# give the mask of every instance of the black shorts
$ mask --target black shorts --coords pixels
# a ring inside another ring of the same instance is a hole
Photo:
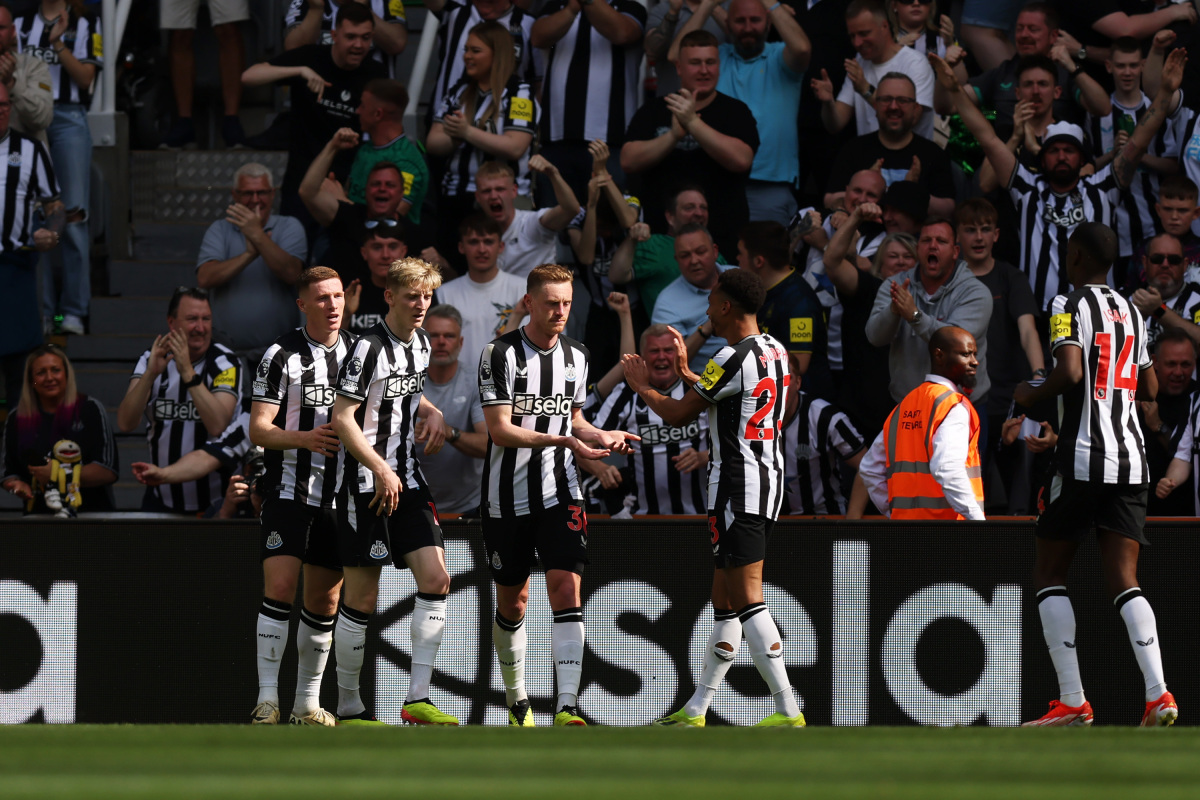
[[[391,562],[398,570],[407,568],[403,555],[426,546],[444,547],[442,531],[432,496],[426,488],[405,488],[399,495],[397,506],[390,516],[377,515],[375,508],[368,507],[375,496],[373,492],[349,492],[343,489],[338,498],[338,522],[341,560],[346,567],[382,566]]]
[[[1080,541],[1095,528],[1109,530],[1145,545],[1150,544],[1144,532],[1148,494],[1148,485],[1105,484],[1080,481],[1056,475],[1039,496],[1036,536],[1047,540]]]
[[[534,514],[505,518],[482,516],[482,527],[490,570],[496,584],[502,586],[517,586],[525,583],[539,556],[544,570],[559,569],[582,575],[587,564],[587,526],[586,513],[581,503],[560,504]]]
[[[335,509],[316,507],[295,500],[268,498],[263,503],[260,520],[263,537],[262,560],[275,556],[294,556],[305,563],[336,570],[341,570],[341,562],[338,555],[338,540]]]
[[[738,512],[718,510],[709,514],[708,529],[715,567],[720,568],[739,567],[765,560],[767,544],[775,522],[766,517]]]

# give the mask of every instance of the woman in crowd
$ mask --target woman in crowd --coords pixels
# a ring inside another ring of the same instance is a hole
[[[504,160],[513,167],[519,195],[530,196],[529,157],[540,114],[531,86],[514,75],[516,60],[512,36],[500,22],[486,21],[472,28],[463,47],[464,72],[462,79],[448,93],[427,137],[427,149],[430,154],[448,158],[439,207],[439,246],[445,252],[454,252],[459,220],[474,208],[475,172],[485,160]]]
[[[876,347],[867,340],[865,330],[877,293],[887,278],[913,268],[917,262],[916,241],[909,234],[893,233],[883,239],[871,262],[869,271],[858,268],[848,260],[844,237],[834,237],[825,251],[824,259],[827,275],[836,288],[839,301],[843,307],[842,326],[842,339],[845,364],[853,366],[844,370],[839,392],[839,403],[858,425],[866,441],[874,441],[895,404],[886,389],[890,381],[889,349]]]
[[[49,148],[66,215],[62,244],[63,272],[59,282],[46,275],[43,288],[43,314],[48,328],[56,315],[61,314],[61,332],[82,335],[90,301],[90,242],[88,221],[92,143],[87,116],[103,54],[100,20],[94,13],[85,10],[83,0],[42,0],[37,10],[18,18],[14,23],[21,52],[29,51],[48,63],[54,102],[53,120],[47,131]]]
[[[82,500],[80,511],[108,511],[114,508],[109,486],[117,480],[118,459],[115,441],[102,403],[77,391],[74,369],[65,352],[56,345],[46,344],[35,349],[27,359],[19,404],[6,420],[2,452],[3,462],[3,488],[26,501],[26,513],[48,513],[42,491],[34,491],[35,480],[42,490],[50,484],[50,466],[47,461],[58,440],[69,439],[79,445],[81,453],[78,477]]]

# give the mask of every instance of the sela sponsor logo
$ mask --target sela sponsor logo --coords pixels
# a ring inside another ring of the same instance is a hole
[[[333,406],[335,399],[335,392],[332,387],[322,384],[301,384],[302,408],[327,408]]]
[[[168,399],[156,399],[154,403],[154,418],[163,421],[198,421],[200,417],[199,412],[191,401],[181,403]]]
[[[572,398],[558,394],[544,397],[525,393],[515,395],[513,410],[514,416],[538,416],[553,417],[570,416]]]
[[[699,420],[694,420],[684,427],[675,427],[663,425],[640,425],[636,431],[642,439],[641,445],[654,445],[690,441],[698,438],[700,434],[700,425]]]
[[[418,394],[423,391],[426,374],[424,371],[417,374],[399,375],[387,378],[384,390],[383,397],[387,399]]]
[[[1076,205],[1070,208],[1065,209],[1061,212],[1057,211],[1053,206],[1048,204],[1044,210],[1043,215],[1043,219],[1048,223],[1061,228],[1071,228],[1085,221],[1085,213],[1082,205]]]
[[[75,723],[78,586],[72,581],[54,581],[45,596],[31,585],[19,580],[0,580],[0,616],[13,616],[34,630],[39,650],[29,663],[39,663],[36,673],[21,686],[11,686],[8,680],[0,691],[0,724],[17,724],[29,721],[39,713],[46,723]],[[16,664],[24,662],[25,653],[14,652],[13,641],[6,640],[5,662]]]

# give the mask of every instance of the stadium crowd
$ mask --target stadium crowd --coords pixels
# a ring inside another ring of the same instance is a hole
[[[1098,222],[1116,232],[1118,252],[1106,282],[1142,314],[1160,394],[1137,402],[1152,490],[1148,513],[1200,515],[1193,444],[1200,440],[1200,394],[1194,375],[1200,336],[1200,64],[1196,6],[1189,2],[1041,0],[940,7],[936,0],[662,0],[648,10],[635,0],[429,0],[439,26],[438,68],[422,139],[403,123],[412,98],[395,59],[409,43],[403,2],[292,0],[283,52],[234,76],[229,27],[248,17],[246,0],[211,3],[222,52],[226,144],[248,143],[237,117],[241,86],[289,85],[292,104],[284,175],[251,161],[236,171],[225,216],[213,222],[196,257],[196,281],[170,298],[165,329],[140,358],[116,417],[122,432],[146,428],[151,457],[133,468],[146,487],[145,511],[255,516],[283,473],[303,486],[308,468],[277,453],[297,449],[359,465],[348,514],[373,496],[372,449],[393,408],[378,412],[373,371],[422,359],[416,384],[397,384],[396,396],[424,393],[405,413],[426,452],[398,476],[442,511],[474,516],[511,490],[495,452],[547,448],[492,412],[522,402],[491,385],[515,341],[534,342],[544,301],[569,308],[567,383],[582,373],[577,461],[585,510],[616,515],[704,513],[719,445],[703,416],[659,415],[657,394],[688,404],[688,368],[711,391],[713,359],[734,345],[721,332],[768,334],[787,351],[783,398],[773,376],[763,415],[780,400],[787,515],[862,515],[880,503],[880,492],[853,491],[859,465],[896,407],[939,368],[930,354],[962,339],[979,365],[977,379],[959,384],[978,435],[975,504],[957,518],[1035,511],[1061,424],[1055,409],[1013,407],[1014,391],[1052,368],[1056,298],[1069,292],[1069,239],[1082,223]],[[4,487],[31,501],[49,440],[83,428],[86,499],[116,476],[111,431],[75,387],[66,355],[37,347],[43,332],[82,334],[87,316],[85,109],[104,54],[97,15],[79,0],[45,0],[22,15],[0,3],[0,146],[8,150],[0,281],[21,313],[6,317],[4,368],[15,417],[4,449]],[[193,141],[186,4],[167,1],[178,121],[163,144],[183,147]],[[347,594],[336,623],[340,642],[362,639],[377,588],[343,553]],[[557,582],[547,573],[557,632],[583,653],[578,583]],[[437,560],[410,562],[429,621],[444,614],[448,577]],[[304,635],[327,646],[335,624],[336,596],[306,594]],[[764,287],[756,322],[715,322],[712,296],[745,308],[744,272]],[[269,577],[264,617],[285,625],[297,582],[295,573]],[[502,597],[496,636],[516,659],[525,598]],[[63,247],[62,276],[45,275],[40,320],[33,321],[35,251]],[[259,405],[288,403],[284,387],[299,369],[306,389],[298,408],[268,415]],[[406,292],[432,301],[395,330]],[[753,592],[734,605],[747,631],[756,628]],[[538,270],[564,264],[579,291],[559,296],[560,274]],[[409,691],[415,714],[437,715],[422,706],[429,676]],[[633,353],[646,371],[625,379]],[[396,349],[422,327],[414,352]],[[329,284],[346,307],[330,313]],[[336,556],[305,563],[330,572]],[[338,716],[367,713],[353,701]]]

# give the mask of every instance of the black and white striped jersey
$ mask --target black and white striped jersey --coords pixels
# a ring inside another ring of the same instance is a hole
[[[527,195],[531,192],[529,160],[541,110],[529,84],[512,79],[504,88],[499,100],[499,108],[487,118],[495,100],[492,92],[478,94],[471,125],[492,134],[502,135],[508,131],[521,131],[530,134],[529,145],[518,160],[506,162],[513,169],[519,194]],[[449,197],[475,193],[475,173],[485,160],[495,160],[495,157],[461,140],[452,152],[443,180],[443,194]],[[469,85],[465,80],[452,88],[444,100],[437,116],[438,121],[453,111],[462,111],[464,107],[463,96]]]
[[[470,30],[484,21],[474,3],[467,0],[462,3],[449,0],[436,15],[440,21],[438,33],[438,61],[440,66],[430,103],[431,110],[436,111],[441,108],[445,95],[462,79],[464,67],[462,55]],[[511,5],[507,11],[495,20],[506,27],[513,39],[516,58],[514,73],[520,80],[531,85],[541,81],[544,69],[544,51],[530,46],[529,39],[535,16],[517,5]]]
[[[32,246],[32,233],[38,228],[33,211],[34,202],[56,199],[60,191],[55,177],[47,148],[40,142],[24,135],[10,127],[6,135],[0,138],[0,162],[3,166],[5,178],[1,187],[3,203],[0,213],[2,220],[0,231],[0,250],[12,251]]]
[[[1160,177],[1158,172],[1143,165],[1139,167],[1130,184],[1128,191],[1124,192],[1116,206],[1115,229],[1118,234],[1121,257],[1132,255],[1135,244],[1159,233],[1153,205],[1157,201]],[[1152,99],[1143,93],[1141,102],[1135,107],[1129,108],[1120,105],[1113,94],[1111,113],[1102,117],[1088,117],[1088,134],[1097,155],[1113,151],[1115,138],[1125,124],[1131,131],[1152,103]],[[1188,119],[1183,105],[1181,92],[1181,102],[1168,117],[1147,147],[1146,155],[1175,159],[1180,155]]]
[[[65,72],[55,46],[50,43],[50,32],[57,20],[46,20],[38,10],[17,18],[13,21],[19,52],[31,54],[48,64],[51,77],[51,88],[55,104],[91,104],[91,92],[80,88]],[[77,16],[71,12],[67,30],[62,34],[61,42],[81,63],[94,65],[100,70],[103,62],[103,45],[100,16],[89,13]],[[99,80],[98,74],[93,89]]]
[[[560,335],[551,350],[541,350],[529,340],[523,328],[504,335],[485,345],[479,363],[479,391],[482,406],[511,405],[513,425],[526,429],[558,436],[572,435],[572,414],[585,404],[589,353],[581,343]],[[537,448],[516,448],[497,446],[490,438],[484,468],[481,504],[489,516],[497,518],[529,515],[563,503],[580,502],[582,498],[573,453],[565,447]]]
[[[637,504],[633,514],[678,514],[703,515],[706,509],[706,479],[703,468],[683,474],[676,468],[673,459],[689,449],[700,451],[708,450],[708,420],[706,414],[682,427],[671,426],[649,407],[639,395],[622,382],[613,389],[596,414],[593,424],[603,430],[625,430],[641,436],[641,442],[630,441],[635,452],[628,457],[634,471],[637,487]],[[662,394],[678,400],[686,394],[688,387],[678,380]]]
[[[1188,282],[1184,284],[1180,291],[1175,297],[1164,300],[1164,304],[1185,320],[1200,325],[1200,285]],[[1151,316],[1145,317],[1147,333],[1147,348],[1152,351],[1159,335],[1163,332],[1163,327],[1158,320]]]
[[[865,447],[866,443],[846,414],[826,401],[801,391],[798,395],[798,408],[792,420],[784,429],[784,444],[788,513],[802,515],[845,514],[847,498],[841,478],[841,462],[851,458]]]
[[[787,350],[773,337],[760,333],[721,348],[708,363],[694,389],[713,406],[709,410],[711,457],[708,488],[708,508],[710,512],[723,509],[777,519],[783,502],[785,469],[782,424],[785,408],[784,400],[790,379]]]
[[[584,141],[603,140],[614,150],[624,142],[626,129],[639,105],[640,94],[639,69],[643,54],[641,40],[627,46],[615,46],[592,26],[585,14],[579,13],[563,36],[550,48],[542,92],[542,107],[541,142],[569,140]],[[634,20],[644,30],[647,17],[646,9],[634,0],[598,0],[610,3],[618,12]],[[545,16],[563,10],[568,0],[549,0],[538,15]]]
[[[207,431],[192,400],[188,389],[183,387],[175,361],[169,361],[166,368],[154,381],[145,412],[151,463],[161,467],[173,464],[189,452],[203,447],[208,440],[220,436],[222,431]],[[203,359],[191,365],[210,392],[215,395],[226,393],[234,395],[240,406],[242,396],[240,359],[228,348],[214,341]],[[152,489],[168,509],[180,512],[202,511],[224,493],[221,475],[215,472],[197,481],[159,486]],[[143,353],[134,369],[132,379],[140,378],[146,371],[150,355],[149,349]]]
[[[331,417],[339,368],[354,339],[347,331],[340,331],[337,343],[328,347],[311,339],[303,326],[279,338],[265,353],[258,366],[252,386],[252,400],[278,406],[273,423],[280,428],[291,431],[309,431],[328,423]],[[338,456],[327,457],[302,448],[286,450],[266,449],[265,454],[265,473],[261,484],[264,497],[293,500],[313,506],[332,507],[335,497]]]
[[[1058,194],[1051,189],[1045,178],[1018,164],[1010,180],[1009,191],[1017,210],[1020,247],[1020,267],[1028,279],[1040,309],[1047,309],[1055,296],[1069,287],[1066,271],[1067,240],[1077,225],[1085,221],[1094,221],[1112,227],[1116,205],[1120,200],[1122,193],[1109,164],[1090,176],[1081,177],[1075,189],[1065,194]]]
[[[338,375],[336,393],[361,402],[355,412],[355,419],[370,446],[392,467],[404,488],[423,488],[426,482],[420,471],[414,443],[416,421],[430,360],[430,340],[425,331],[417,327],[408,342],[401,342],[392,332],[384,320],[353,343],[343,360]],[[373,471],[362,465],[343,445],[337,492],[348,486],[350,492],[367,493],[376,491]]]
[[[390,24],[400,24],[407,28],[407,18],[403,0],[370,0],[368,4],[377,19]],[[320,37],[316,44],[327,45],[332,44],[332,33],[337,21],[339,6],[330,0],[325,0],[320,30]],[[285,15],[285,32],[300,24],[307,12],[308,0],[291,0]],[[397,78],[396,65],[398,58],[391,58],[379,48],[373,45],[370,54],[373,59],[387,66],[389,78]]]
[[[1182,431],[1178,433],[1179,439],[1174,458],[1188,462],[1191,466],[1193,501],[1193,514],[1200,517],[1200,391],[1193,393],[1187,417],[1182,425]]]
[[[1144,320],[1135,306],[1107,286],[1088,285],[1067,295],[1054,297],[1051,305],[1050,342],[1052,354],[1065,345],[1082,348],[1083,380],[1059,397],[1060,428],[1055,457],[1059,474],[1082,481],[1107,484],[1140,485],[1150,481],[1143,436],[1136,410],[1137,372],[1153,366],[1147,351]]]

